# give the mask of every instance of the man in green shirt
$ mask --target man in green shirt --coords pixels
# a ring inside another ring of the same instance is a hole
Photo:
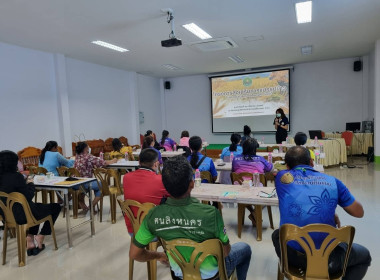
[[[196,199],[189,196],[194,187],[193,174],[193,169],[183,155],[166,160],[162,173],[162,179],[164,186],[171,196],[167,199],[166,203],[158,206],[152,209],[145,218],[131,245],[129,256],[135,260],[143,262],[155,259],[162,261],[167,260],[165,253],[148,251],[144,247],[157,236],[166,240],[171,240],[181,238],[191,239],[197,242],[202,242],[208,239],[216,238],[220,240],[224,247],[227,274],[230,275],[236,267],[238,279],[242,280],[246,279],[251,257],[251,249],[248,244],[241,242],[230,245],[222,217],[219,212],[215,207],[203,204]],[[218,273],[218,266],[215,258],[210,256],[202,264],[200,268],[202,279],[206,279],[211,278]],[[176,276],[182,278],[182,273],[180,268],[169,256],[169,260],[172,270]],[[179,251],[183,254],[185,258],[191,256],[192,248],[183,247]]]

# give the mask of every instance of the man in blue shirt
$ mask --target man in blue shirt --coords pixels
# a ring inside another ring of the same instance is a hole
[[[285,156],[285,161],[289,170],[284,170],[279,172],[276,177],[275,184],[279,200],[280,216],[280,226],[284,224],[293,224],[301,227],[311,224],[320,223],[330,225],[334,227],[340,227],[340,222],[338,217],[335,212],[337,205],[341,206],[346,212],[352,216],[360,218],[365,214],[362,205],[352,195],[346,186],[339,180],[331,176],[316,171],[312,168],[313,164],[308,150],[300,145],[289,149]],[[346,273],[344,280],[352,279],[358,280],[363,279],[371,262],[371,257],[369,251],[364,247],[358,244],[353,244],[349,258]],[[302,254],[300,254],[301,248],[297,242],[289,242],[288,247],[288,255],[289,263],[293,266],[306,267],[306,257]],[[332,273],[341,270],[344,262],[345,244],[341,244],[331,253],[329,261],[329,272]],[[279,230],[276,230],[272,235],[273,243],[277,254],[280,258],[279,234]],[[323,234],[315,233],[312,237],[316,244],[321,244],[324,238]]]

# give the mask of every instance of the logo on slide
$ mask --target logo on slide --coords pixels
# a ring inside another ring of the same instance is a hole
[[[252,85],[252,79],[248,77],[247,77],[243,79],[243,85],[247,87]]]

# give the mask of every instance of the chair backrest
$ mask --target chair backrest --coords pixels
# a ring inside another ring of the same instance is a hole
[[[133,228],[133,232],[135,236],[136,235],[139,229],[142,222],[147,214],[148,214],[149,210],[156,206],[155,204],[151,203],[140,203],[134,200],[127,200],[123,201],[119,199],[118,198],[118,202],[120,206],[122,213],[127,216],[131,223]],[[136,216],[134,215],[133,208],[137,208],[137,212]]]
[[[285,160],[281,157],[279,156],[277,156],[276,158],[276,156],[272,158],[272,162],[281,161]]]
[[[59,175],[59,176],[66,177],[67,175],[68,170],[69,168],[65,166],[60,166],[62,167],[57,167],[56,169]]]
[[[74,168],[68,168],[66,174],[69,177],[81,177],[80,172],[79,173],[78,169]]]
[[[3,213],[4,217],[3,217],[8,226],[12,228],[16,227],[16,221],[14,217],[12,209],[15,204],[20,204],[22,207],[24,211],[26,219],[28,225],[32,225],[36,224],[37,221],[32,214],[30,207],[28,202],[23,194],[17,192],[13,192],[9,194],[8,194],[4,192],[0,192],[0,207]],[[4,200],[6,201],[4,204]]]
[[[104,142],[104,153],[113,151],[113,149],[112,142],[113,138],[107,138]]]
[[[38,166],[39,158],[42,150],[34,147],[27,147],[17,153],[20,161],[21,161],[24,166],[24,168],[27,166],[33,165],[34,166]]]
[[[129,146],[128,139],[126,137],[122,136],[120,137],[119,138],[119,139],[122,143],[123,144],[126,146]]]
[[[103,152],[104,150],[105,143],[104,142],[102,139],[97,139],[99,140],[90,140],[86,141],[86,142],[91,149],[91,154],[97,156],[99,156],[100,152]]]
[[[43,167],[29,166],[28,169],[30,173],[30,174],[39,175],[47,175],[45,174],[49,171]]]
[[[93,170],[94,174],[98,181],[100,181],[102,185],[101,190],[103,196],[111,195],[110,194],[110,188],[116,188],[118,194],[122,194],[124,192],[121,188],[121,179],[119,174],[117,170],[113,169],[97,168]]]
[[[196,280],[201,279],[200,267],[203,262],[208,256],[212,256],[216,258],[218,265],[219,274],[218,276],[220,280],[226,280],[228,279],[225,266],[225,259],[223,247],[222,242],[218,239],[209,239],[204,241],[200,243],[187,239],[176,239],[168,241],[161,239],[161,242],[165,250],[178,265],[181,269],[183,276],[183,280]],[[178,249],[182,247],[191,247],[195,249],[192,252],[189,261],[184,257]]]
[[[145,138],[141,133],[140,135],[140,145],[143,146],[144,138]]]
[[[236,181],[237,182],[241,185],[243,184],[244,178],[251,178],[249,179],[253,180],[253,173],[245,172],[238,173],[232,172],[231,173],[231,181],[233,185]],[[267,186],[267,181],[265,177],[265,175],[260,173],[259,175],[260,181],[263,186]]]
[[[278,151],[279,147],[280,146],[268,146],[267,149],[268,152],[273,152],[273,150],[277,149]]]
[[[349,131],[346,131],[342,133],[342,138],[344,138],[346,145],[347,146],[351,146],[352,140],[354,135],[353,132]]]
[[[281,266],[281,271],[286,275],[292,275],[288,265],[287,245],[288,241],[296,241],[304,249],[307,259],[307,265],[305,277],[304,279],[330,279],[328,268],[328,260],[331,253],[340,243],[345,243],[348,245],[345,257],[344,265],[339,275],[334,275],[334,278],[339,279],[344,275],[355,232],[355,228],[351,226],[345,226],[341,228],[335,228],[329,225],[323,224],[313,224],[302,227],[299,227],[292,224],[283,224],[280,229]],[[328,234],[318,249],[310,235],[312,232],[325,233]]]
[[[208,171],[201,171],[200,173],[201,179],[202,181],[206,180],[209,183],[214,183],[211,173]]]

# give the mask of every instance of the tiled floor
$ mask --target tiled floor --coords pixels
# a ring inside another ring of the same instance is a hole
[[[105,211],[106,215],[102,223],[96,222],[96,235],[91,238],[89,225],[74,230],[74,248],[68,250],[65,222],[61,215],[56,224],[57,239],[59,248],[57,252],[52,250],[52,239],[47,236],[46,241],[47,248],[37,256],[27,258],[27,266],[18,268],[16,239],[8,240],[7,263],[0,267],[0,279],[16,279],[20,280],[33,279],[52,279],[59,280],[63,279],[98,280],[128,279],[128,255],[130,239],[126,231],[125,224],[118,208],[118,219],[116,224],[112,225],[108,213],[108,203],[106,199]],[[380,184],[375,182],[380,182],[380,168],[372,164],[357,166],[363,168],[343,169],[337,167],[326,169],[326,173],[333,175],[342,180],[350,189],[355,196],[363,205],[365,209],[365,216],[361,219],[352,218],[341,209],[338,211],[342,224],[350,224],[356,227],[355,241],[369,248],[372,254],[373,261],[365,279],[378,279],[376,267],[380,258],[380,242],[376,241],[380,230],[380,226],[378,214],[380,209]],[[253,253],[252,259],[247,279],[265,280],[276,279],[277,271],[277,261],[271,241],[272,230],[268,227],[269,225],[265,210],[263,216],[264,224],[263,241],[259,242],[255,241],[255,232],[249,224],[244,227],[241,241],[237,236],[236,222],[237,210],[233,205],[225,205],[223,212],[225,222],[231,242],[244,241],[251,245]],[[135,280],[147,280],[146,263],[135,263]],[[158,280],[171,280],[167,268],[158,263]],[[279,218],[278,208],[273,207],[274,221],[278,226]],[[365,164],[366,162],[355,158],[356,163]]]

